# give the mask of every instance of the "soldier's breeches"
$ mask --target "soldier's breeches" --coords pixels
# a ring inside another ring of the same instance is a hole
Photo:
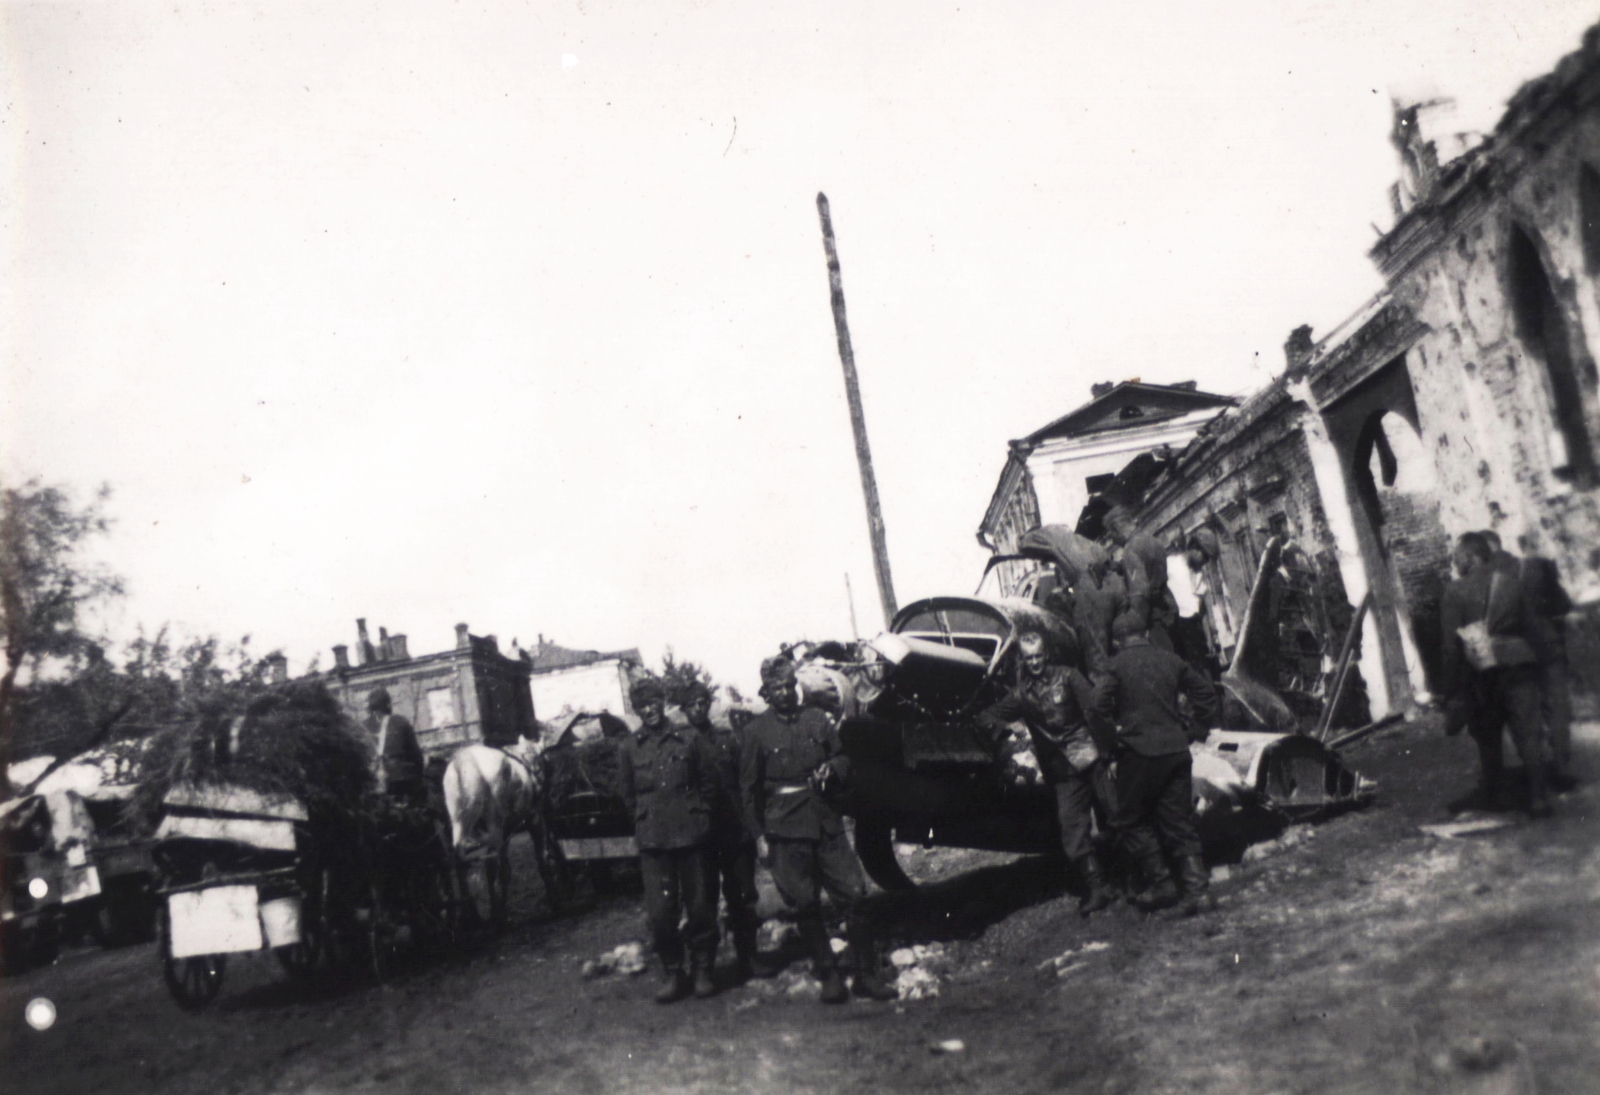
[[[708,848],[701,845],[682,849],[646,849],[641,851],[641,871],[646,918],[655,951],[669,968],[682,965],[685,945],[694,953],[709,954],[715,949],[717,937],[715,922],[715,894],[712,888]]]
[[[1062,848],[1068,860],[1077,861],[1093,852],[1091,840],[1091,815],[1093,806],[1098,802],[1108,823],[1111,816],[1113,795],[1107,764],[1097,763],[1085,770],[1066,774],[1054,784]]]
[[[797,920],[819,917],[821,895],[824,890],[833,897],[841,912],[850,915],[867,893],[866,882],[858,860],[847,836],[843,832],[824,836],[820,840],[770,839],[773,881],[784,901],[794,910]]]
[[[715,896],[718,880],[726,907],[724,925],[730,935],[745,931],[753,931],[760,926],[757,911],[758,897],[756,885],[756,846],[749,842],[716,844],[712,851],[715,875],[712,884],[712,891]]]
[[[1169,854],[1177,857],[1201,855],[1193,804],[1191,755],[1187,751],[1146,757],[1131,750],[1118,757],[1113,827],[1127,852],[1137,860],[1160,853],[1163,846]]]

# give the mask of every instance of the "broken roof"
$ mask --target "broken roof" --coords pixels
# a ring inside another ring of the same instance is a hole
[[[1199,410],[1214,409],[1220,410],[1238,404],[1237,398],[1197,390],[1193,381],[1170,385],[1152,384],[1131,380],[1115,384],[1084,405],[1055,420],[1021,440],[1020,444],[1031,446],[1047,441],[1115,430],[1136,428],[1181,417]]]
[[[566,648],[552,642],[545,642],[541,640],[535,648],[525,652],[532,671],[536,673],[579,667],[614,659],[627,663],[643,664],[638,648],[607,652],[592,650],[583,651]]]

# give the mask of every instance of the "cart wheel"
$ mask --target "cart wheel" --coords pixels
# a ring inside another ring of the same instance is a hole
[[[170,923],[162,917],[160,949],[164,981],[169,992],[180,1007],[190,1011],[198,1011],[209,1005],[218,995],[223,981],[226,963],[225,956],[220,954],[175,958],[171,957]]]
[[[365,956],[369,971],[377,983],[384,983],[393,973],[398,947],[398,926],[394,920],[393,911],[383,897],[380,883],[374,879],[369,885],[366,904]]]
[[[452,872],[445,863],[431,861],[418,869],[413,881],[411,920],[413,936],[418,945],[426,948],[441,949],[453,946],[457,940],[457,904]]]
[[[304,983],[313,979],[324,953],[327,934],[320,903],[308,896],[303,903],[300,926],[300,942],[276,948],[274,952],[281,966],[292,979]]]

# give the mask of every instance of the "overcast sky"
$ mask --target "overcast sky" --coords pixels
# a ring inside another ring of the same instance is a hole
[[[1456,97],[1448,128],[1489,130],[1513,90],[1575,48],[1596,12],[1570,0],[1175,3],[492,3],[24,3],[1,2],[4,472],[78,486],[111,483],[116,530],[102,553],[131,585],[114,630],[165,623],[287,650],[294,671],[353,635],[356,616],[409,635],[414,654],[450,646],[455,622],[530,645],[539,633],[573,647],[674,649],[749,689],[759,660],[784,640],[849,636],[848,571],[863,635],[881,627],[829,303],[814,195],[830,195],[899,600],[974,589],[985,558],[974,535],[1012,439],[1085,402],[1092,382],[1136,377],[1243,394],[1269,380],[1293,325],[1329,330],[1380,287],[1365,253],[1388,218],[1390,95]]]

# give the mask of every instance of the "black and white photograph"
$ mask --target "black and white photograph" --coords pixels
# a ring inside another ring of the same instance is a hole
[[[1132,0],[1125,4],[1015,0],[0,0],[0,1095],[510,1095],[809,1095],[956,1092],[1122,1095],[1554,1095],[1600,1093],[1600,13],[1574,0]]]

